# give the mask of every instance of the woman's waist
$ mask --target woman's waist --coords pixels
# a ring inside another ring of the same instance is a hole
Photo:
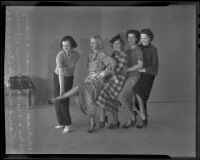
[[[64,76],[67,76],[75,74],[74,73],[75,68],[63,68],[62,67]],[[55,71],[56,74],[59,74],[59,68],[56,68]]]

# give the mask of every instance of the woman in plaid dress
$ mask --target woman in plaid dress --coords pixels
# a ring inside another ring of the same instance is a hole
[[[110,124],[108,128],[113,129],[113,128],[117,128],[119,127],[118,114],[118,107],[120,104],[116,99],[123,87],[126,81],[127,56],[127,55],[123,50],[122,52],[123,41],[119,34],[117,35],[111,39],[110,42],[112,45],[113,50],[114,50],[111,56],[117,63],[116,62],[115,74],[111,76],[108,78],[107,79],[105,84],[101,91],[100,91],[96,102],[101,108],[100,122],[100,126],[98,127],[103,128],[105,125],[105,110],[106,110],[112,113],[113,117],[113,123]]]
[[[52,99],[51,102],[54,102],[53,103],[74,95],[78,95],[76,99],[80,107],[82,112],[90,117],[90,127],[88,131],[90,133],[94,131],[96,126],[95,119],[96,112],[97,108],[96,99],[98,94],[104,83],[105,78],[111,74],[113,74],[116,62],[108,55],[101,50],[103,47],[103,42],[100,36],[95,36],[90,39],[90,44],[92,51],[91,55],[90,53],[89,55],[88,68],[89,73],[84,82],[81,84],[73,88],[69,91],[65,93],[62,97],[60,96],[57,97]]]

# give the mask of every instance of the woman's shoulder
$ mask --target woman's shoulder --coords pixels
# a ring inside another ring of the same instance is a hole
[[[140,45],[137,45],[136,49],[137,51],[141,51],[142,53],[142,49]]]
[[[151,49],[153,50],[157,50],[157,47],[151,44],[150,45]]]
[[[78,55],[80,55],[76,50],[72,50],[72,53]]]
[[[64,52],[65,51],[61,50],[57,53],[56,58],[58,58],[63,57],[64,53]]]
[[[80,57],[80,54],[75,50],[73,50],[72,53],[75,57]]]

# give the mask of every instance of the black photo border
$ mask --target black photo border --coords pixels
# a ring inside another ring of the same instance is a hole
[[[0,39],[1,45],[1,77],[1,103],[0,112],[1,122],[0,126],[1,132],[1,148],[0,146],[1,154],[1,158],[4,159],[63,159],[71,159],[75,160],[90,159],[100,160],[107,159],[121,159],[125,160],[142,159],[189,159],[195,159],[200,160],[200,19],[200,2],[196,1],[179,1],[181,2],[173,1],[1,1],[1,8],[0,15],[1,25],[0,23],[1,29]],[[108,154],[104,155],[92,154],[55,154],[51,155],[47,154],[6,154],[5,151],[5,120],[4,85],[4,75],[5,39],[5,26],[6,6],[65,6],[135,6],[166,6],[171,4],[182,5],[191,5],[191,4],[196,6],[196,130],[195,128],[196,136],[196,146],[195,148],[196,156],[193,158],[180,157],[174,158],[167,155],[114,155]]]

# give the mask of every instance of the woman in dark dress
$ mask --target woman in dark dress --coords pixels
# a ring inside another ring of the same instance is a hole
[[[54,97],[61,96],[66,92],[72,88],[74,76],[74,71],[77,63],[80,56],[79,55],[74,49],[77,45],[77,44],[74,39],[70,36],[65,36],[61,41],[61,46],[62,50],[57,54],[56,59],[56,66],[54,74]],[[58,125],[54,127],[57,129],[62,128],[64,128],[63,133],[66,133],[70,131],[71,119],[70,113],[69,110],[69,98],[67,98],[63,100],[55,103],[55,108],[57,117]]]
[[[137,101],[136,105],[137,107],[135,108],[138,108],[138,105],[144,107],[146,115],[146,118],[142,120],[143,121],[136,125],[137,128],[142,128],[147,126],[148,121],[147,120],[147,106],[146,108],[148,97],[149,99],[150,94],[153,84],[155,77],[158,73],[158,57],[157,48],[151,44],[154,35],[150,29],[142,29],[140,33],[141,40],[141,44],[140,46],[143,52],[143,69],[142,69],[138,71],[142,74],[141,75],[140,79],[133,89],[134,94],[135,92],[136,97],[136,101]]]

